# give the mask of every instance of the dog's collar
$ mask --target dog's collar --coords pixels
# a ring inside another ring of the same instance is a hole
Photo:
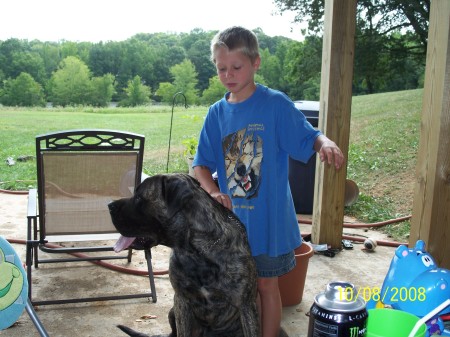
[[[210,244],[206,247],[202,247],[200,250],[200,252],[202,255],[206,255],[208,252],[210,250],[221,241],[222,237],[219,238]]]
[[[244,224],[240,221],[238,220],[234,214],[228,214],[228,218],[234,222],[238,227],[238,228],[245,236],[247,233],[246,228]]]
[[[246,236],[247,232],[245,227],[234,215],[230,214],[229,213],[228,218],[231,220],[238,226],[238,228],[243,235]],[[219,238],[210,244],[205,247],[203,247],[200,249],[200,253],[205,256],[206,256],[207,253],[222,240],[222,237],[219,237]]]

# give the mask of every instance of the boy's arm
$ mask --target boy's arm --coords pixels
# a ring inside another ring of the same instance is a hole
[[[319,135],[316,139],[314,146],[314,150],[319,153],[320,160],[323,162],[325,161],[330,165],[334,163],[335,168],[338,169],[345,163],[345,159],[343,153],[336,144],[324,135]]]
[[[231,210],[232,208],[232,204],[230,199],[228,195],[220,192],[220,191],[216,184],[208,167],[204,166],[194,166],[194,170],[196,178],[200,183],[201,187],[208,193],[216,200],[224,206]]]

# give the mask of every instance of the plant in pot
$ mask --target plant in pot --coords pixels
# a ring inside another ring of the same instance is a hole
[[[195,154],[197,150],[198,143],[198,139],[195,137],[191,137],[183,140],[182,139],[182,143],[184,146],[184,151],[183,153],[187,161],[189,170],[189,174],[194,177],[196,177],[192,168],[192,164]]]

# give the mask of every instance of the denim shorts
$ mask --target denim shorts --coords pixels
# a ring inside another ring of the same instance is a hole
[[[287,273],[293,269],[296,265],[294,250],[290,252],[276,257],[271,257],[267,255],[262,254],[254,257],[256,264],[258,277],[266,278],[273,277],[277,277]]]

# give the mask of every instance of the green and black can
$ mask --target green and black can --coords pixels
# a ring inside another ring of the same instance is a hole
[[[358,292],[356,288],[352,283],[340,281],[335,281],[328,284],[325,291],[315,296],[314,302],[310,310],[309,316],[308,337],[364,337],[366,332],[368,313],[366,309],[366,303],[362,297],[358,296]]]

